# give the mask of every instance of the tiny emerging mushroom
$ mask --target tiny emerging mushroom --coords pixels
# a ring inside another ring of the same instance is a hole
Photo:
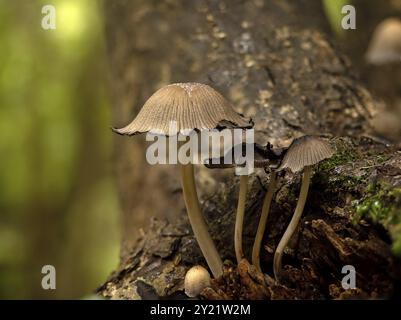
[[[193,298],[199,296],[203,289],[210,286],[210,275],[208,271],[203,267],[199,265],[196,265],[189,269],[185,275],[184,284],[185,294],[189,297]]]
[[[146,102],[134,120],[124,128],[112,130],[122,135],[133,135],[147,132],[158,135],[171,136],[181,134],[186,135],[192,131],[210,130],[229,126],[243,128],[250,128],[252,124],[234,111],[230,103],[220,94],[208,85],[197,83],[175,83],[163,87],[154,93]],[[222,261],[211,237],[207,229],[207,225],[202,213],[196,189],[194,174],[194,167],[192,163],[180,164],[181,180],[184,198],[190,223],[196,239],[210,269],[215,279],[222,274]],[[170,130],[173,123],[176,127],[174,133]]]
[[[307,197],[312,171],[312,167],[323,160],[331,157],[334,152],[330,145],[325,141],[315,136],[306,135],[294,140],[286,152],[278,170],[288,168],[294,173],[303,170],[303,175],[300,193],[294,214],[287,228],[278,245],[274,255],[273,270],[277,281],[281,270],[281,264],[283,252],[296,229],[299,223]]]

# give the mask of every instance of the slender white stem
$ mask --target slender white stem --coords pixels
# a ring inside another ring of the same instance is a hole
[[[260,262],[260,249],[266,226],[267,219],[268,217],[273,196],[276,186],[276,179],[277,175],[276,171],[272,171],[271,175],[268,189],[263,202],[262,211],[254,243],[252,253],[252,264],[256,267],[258,271],[261,271]]]
[[[281,265],[283,252],[291,238],[299,223],[304,207],[307,197],[312,169],[310,166],[304,169],[304,171],[300,193],[296,208],[293,216],[285,232],[278,245],[274,256],[273,267],[274,274],[277,282],[281,269]]]
[[[185,202],[190,223],[196,239],[210,269],[214,277],[217,278],[222,275],[222,261],[211,237],[208,231],[207,225],[203,216],[200,206],[197,194],[194,176],[194,169],[193,164],[180,164],[181,174],[181,180]]]
[[[242,246],[243,223],[245,211],[246,197],[248,186],[248,175],[240,175],[240,186],[238,202],[236,217],[235,228],[234,242],[235,246],[235,251],[237,262],[238,264],[244,256]]]

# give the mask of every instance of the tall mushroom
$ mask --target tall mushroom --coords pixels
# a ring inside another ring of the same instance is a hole
[[[224,127],[228,124],[241,128],[248,128],[252,126],[250,122],[234,111],[230,103],[220,94],[208,85],[197,83],[175,83],[163,87],[157,91],[147,100],[135,119],[128,125],[120,129],[112,129],[117,133],[125,135],[132,135],[149,132],[155,134],[167,136],[175,135],[180,133],[186,135],[193,130],[199,131],[208,130]],[[208,231],[206,222],[202,213],[197,194],[194,176],[194,167],[192,163],[180,164],[181,182],[188,215],[192,229],[202,252],[211,271],[215,278],[219,277],[222,273],[222,262],[218,252]],[[169,129],[174,122],[176,126],[176,132],[172,134]]]
[[[257,269],[257,270],[261,272],[260,261],[260,249],[264,233],[272,199],[276,186],[277,171],[273,170],[272,169],[270,177],[269,186],[263,201],[261,216],[259,222],[256,234],[252,251],[252,263]]]
[[[244,217],[245,215],[246,197],[248,189],[248,185],[249,175],[240,175],[240,183],[238,197],[237,209],[235,218],[234,235],[234,246],[236,259],[238,264],[244,256],[242,244],[243,227]],[[209,159],[208,163],[204,166],[211,169],[222,169],[233,168],[238,167],[235,161],[231,164],[226,164],[223,162],[225,157],[224,156],[217,159]],[[213,163],[217,160],[217,164]],[[233,151],[231,149],[230,153]]]
[[[242,237],[244,222],[246,199],[246,195],[248,191],[248,187],[249,175],[241,175],[240,180],[240,184],[238,198],[237,212],[235,217],[234,240],[235,255],[238,265],[244,256],[244,252],[242,248]],[[258,168],[264,168],[277,160],[280,157],[270,148],[273,147],[269,144],[264,148],[254,143],[253,149],[257,152],[254,154],[263,159],[254,159],[253,163],[253,167]],[[226,155],[218,159],[210,159],[206,167],[212,169],[224,169],[244,166],[248,164],[238,165],[234,158],[234,163],[229,165],[222,163]],[[272,182],[270,189],[274,190],[274,183]],[[228,152],[233,154],[235,149],[233,149]],[[272,191],[268,191],[268,195],[272,193]],[[266,212],[265,208],[263,211],[268,213],[268,207]],[[263,236],[264,229],[263,228],[262,235]],[[258,230],[260,234],[259,228]]]
[[[244,217],[245,215],[246,197],[248,189],[248,179],[249,181],[248,175],[240,175],[240,186],[239,191],[237,208],[235,224],[234,237],[234,241],[235,251],[237,263],[239,263],[244,256],[242,245],[243,223]]]
[[[281,264],[283,252],[296,229],[299,223],[307,197],[312,171],[312,166],[325,159],[330,158],[333,154],[333,150],[327,142],[319,138],[319,137],[306,135],[294,140],[286,152],[282,162],[278,170],[288,168],[294,173],[304,170],[303,175],[300,193],[294,214],[287,228],[278,245],[274,255],[273,269],[276,280],[278,280],[279,273],[281,269]]]
[[[276,168],[278,167],[277,163],[281,156],[283,152],[283,148],[277,149],[273,149],[271,144],[269,142],[263,153],[265,160],[260,161],[260,165],[255,164],[264,168],[268,166],[271,168],[270,179],[268,189],[265,195],[262,207],[261,217],[260,218],[252,250],[252,264],[256,267],[259,272],[261,272],[260,261],[260,250],[262,241],[266,226],[268,216],[273,196],[276,188],[277,180],[277,172]]]

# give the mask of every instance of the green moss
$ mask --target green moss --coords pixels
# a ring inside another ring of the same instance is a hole
[[[362,199],[354,202],[355,210],[354,222],[357,223],[362,218],[366,218],[372,221],[372,222],[381,224],[389,233],[392,238],[393,244],[393,251],[396,255],[401,256],[401,188],[395,188],[383,183],[377,184],[370,184],[366,190],[366,194]]]
[[[342,165],[346,165],[350,163],[354,163],[359,159],[359,155],[349,151],[354,149],[352,145],[351,146],[349,142],[343,141],[340,139],[336,141],[336,151],[331,158],[327,159],[320,163],[317,171],[314,177],[314,183],[323,184],[328,185],[330,189],[335,190],[339,189],[340,190],[349,192],[354,190],[363,181],[362,177],[348,175],[344,173],[338,174],[333,173],[336,168]]]
[[[357,155],[351,152],[352,148],[349,148],[351,147],[344,144],[340,143],[337,146],[336,151],[332,157],[324,161],[319,165],[319,169],[322,171],[328,172],[332,171],[335,167],[357,160]]]
[[[394,254],[401,257],[401,187],[394,187],[383,182],[373,184],[369,182],[372,175],[369,169],[381,164],[389,159],[389,155],[377,155],[376,153],[362,152],[364,153],[352,152],[356,149],[350,142],[338,137],[335,141],[336,151],[333,157],[320,163],[313,177],[313,187],[317,190],[321,190],[320,198],[324,198],[321,192],[330,193],[327,197],[328,201],[333,198],[331,194],[336,193],[335,201],[344,200],[350,195],[357,199],[352,204],[354,211],[353,219],[354,223],[358,223],[360,219],[364,218],[381,225],[387,230],[392,239],[392,249]],[[297,196],[296,189],[290,189],[289,194],[292,198]],[[367,170],[358,170],[358,176],[353,174],[355,173],[354,166],[359,169],[364,168]]]
[[[331,190],[334,192],[349,193],[353,193],[357,191],[360,186],[364,182],[364,178],[360,176],[355,176],[349,175],[345,173],[337,174],[332,171],[336,168],[335,167],[343,163],[342,160],[337,160],[340,162],[333,162],[327,163],[323,162],[316,172],[313,178],[313,184],[319,186],[323,186],[327,190]]]
[[[376,157],[378,164],[382,164],[383,163],[391,158],[389,155],[377,155]]]
[[[337,174],[333,171],[341,166],[348,167],[362,161],[362,162],[366,163],[366,167],[369,167],[368,162],[373,166],[378,165],[388,160],[389,156],[373,154],[374,155],[362,154],[354,152],[355,148],[349,141],[345,141],[340,138],[336,139],[336,151],[332,157],[321,162],[314,178],[314,182],[320,183],[326,185],[333,190],[352,193],[361,191],[361,186],[368,184],[366,180],[366,175],[359,176],[351,174],[353,170],[340,170],[341,172]],[[369,161],[366,161],[368,156]]]
[[[324,190],[331,190],[342,194],[346,193],[350,193],[359,198],[362,193],[362,198],[353,202],[355,213],[353,218],[356,224],[362,218],[368,219],[375,223],[382,225],[389,233],[392,239],[392,248],[395,255],[401,256],[401,187],[396,188],[383,182],[379,183],[369,183],[367,179],[370,175],[356,176],[348,174],[349,170],[340,170],[336,175],[336,169],[339,170],[340,166],[346,166],[360,162],[367,163],[366,167],[378,165],[388,160],[389,156],[372,154],[373,155],[353,153],[349,151],[354,149],[352,145],[340,139],[336,141],[336,152],[333,157],[322,162],[315,174],[314,178],[314,184],[318,186],[324,186]],[[370,161],[365,161],[368,157]]]

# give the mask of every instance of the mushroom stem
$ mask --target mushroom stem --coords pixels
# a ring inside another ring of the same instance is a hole
[[[235,251],[237,262],[238,264],[244,256],[242,246],[243,223],[244,217],[247,190],[248,188],[248,175],[240,175],[240,186],[238,202],[236,217],[235,228],[234,242],[235,246]]]
[[[276,181],[277,173],[276,171],[272,171],[271,175],[268,189],[263,202],[262,211],[254,243],[252,251],[252,263],[257,269],[257,270],[261,272],[260,261],[260,252],[261,244],[265,230],[271,203],[276,186]]]
[[[193,164],[189,163],[190,164],[180,164],[181,176],[181,180],[186,207],[191,226],[199,246],[214,277],[217,278],[222,275],[222,270],[223,264],[218,252],[208,231],[207,225],[202,213],[197,194],[194,176],[194,169]]]
[[[307,197],[310,181],[312,170],[312,166],[307,166],[309,167],[305,167],[302,182],[300,193],[296,208],[293,216],[286,230],[277,247],[275,254],[274,253],[273,269],[276,280],[278,280],[279,273],[281,270],[281,265],[283,252],[296,229],[299,223],[304,207]]]

